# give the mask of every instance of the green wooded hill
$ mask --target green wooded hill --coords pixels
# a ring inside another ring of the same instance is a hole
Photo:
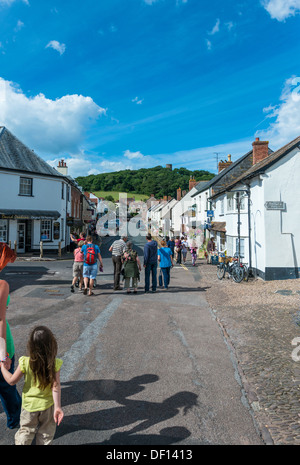
[[[172,169],[160,166],[151,168],[144,168],[137,170],[126,170],[115,172],[105,173],[83,177],[77,177],[76,182],[86,191],[92,192],[101,191],[110,192],[108,191],[126,192],[142,194],[148,197],[153,193],[157,199],[166,195],[171,196],[176,198],[176,192],[179,187],[183,190],[189,191],[189,180],[191,176],[197,181],[210,180],[216,175],[204,170],[197,170],[191,171],[185,168],[176,168]]]

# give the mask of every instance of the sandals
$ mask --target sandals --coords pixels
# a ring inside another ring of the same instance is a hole
[[[88,296],[92,296],[96,295],[92,292],[88,294]]]

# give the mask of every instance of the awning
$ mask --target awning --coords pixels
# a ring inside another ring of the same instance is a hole
[[[210,229],[214,231],[221,232],[226,232],[226,222],[213,222],[211,223],[211,227]]]
[[[4,209],[0,209],[0,219],[25,219],[23,220],[30,219],[35,219],[39,220],[46,219],[57,219],[61,216],[59,212],[58,211],[38,210],[30,210]]]

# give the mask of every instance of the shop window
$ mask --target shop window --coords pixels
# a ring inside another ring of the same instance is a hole
[[[0,220],[0,242],[7,242],[7,228],[8,230],[7,224],[7,220]]]
[[[42,220],[41,223],[41,241],[51,241],[52,237],[52,221],[50,220]]]

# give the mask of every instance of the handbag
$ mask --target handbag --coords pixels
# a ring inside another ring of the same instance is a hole
[[[160,268],[159,281],[159,286],[162,287],[163,287],[163,274],[161,269]]]

